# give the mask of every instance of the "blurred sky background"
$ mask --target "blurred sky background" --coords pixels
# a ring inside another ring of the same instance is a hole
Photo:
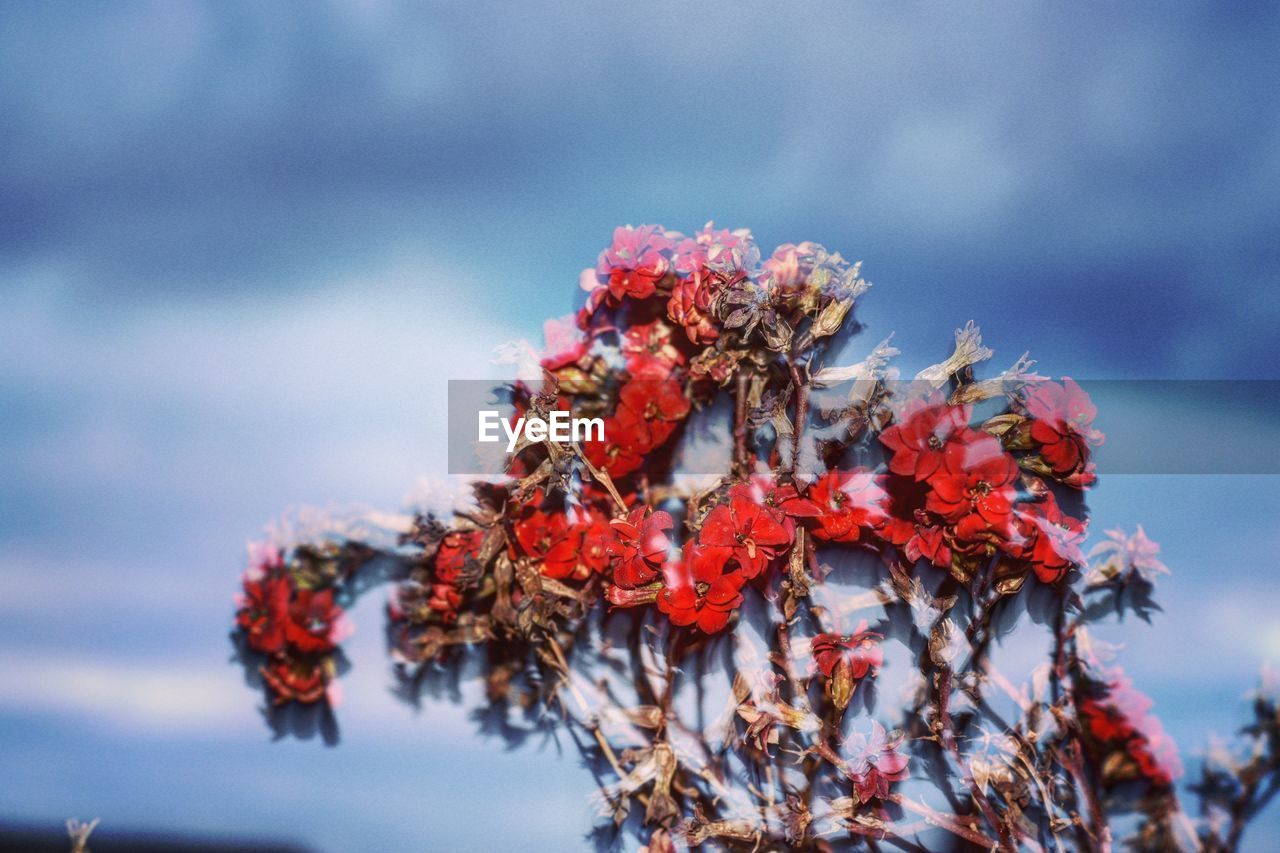
[[[574,308],[578,279],[620,223],[751,227],[764,248],[809,238],[864,262],[874,287],[858,308],[867,348],[893,329],[907,370],[946,356],[953,329],[975,318],[1003,368],[1028,348],[1044,373],[1092,378],[1280,378],[1280,100],[1277,96],[1280,8],[1272,4],[758,4],[270,3],[3,3],[0,16],[0,821],[57,826],[71,814],[123,828],[294,840],[325,850],[584,846],[592,781],[571,749],[506,751],[474,735],[464,708],[434,704],[415,715],[391,697],[378,594],[361,602],[337,749],[313,741],[272,743],[226,640],[246,542],[290,505],[338,503],[398,508],[424,475],[444,474],[444,380],[483,377],[496,343],[540,334],[542,320]],[[1129,626],[1124,662],[1179,742],[1189,766],[1208,729],[1229,733],[1263,662],[1280,662],[1280,477],[1111,476],[1093,496],[1095,529],[1143,522],[1172,569],[1154,627]],[[1255,849],[1275,849],[1280,820],[1274,812],[1245,839]]]

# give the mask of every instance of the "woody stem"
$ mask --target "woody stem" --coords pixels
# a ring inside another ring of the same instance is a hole
[[[924,817],[928,823],[947,830],[960,837],[986,849],[991,849],[997,846],[997,842],[979,831],[966,826],[956,817],[939,812],[921,803],[916,802],[899,794],[894,793],[889,795],[887,800]]]
[[[942,738],[945,747],[955,760],[963,780],[970,791],[975,803],[989,824],[997,831],[1000,840],[999,845],[1002,849],[1012,849],[1006,826],[1000,820],[990,802],[974,778],[958,747],[955,737],[949,710],[949,699],[951,691],[952,671],[946,667],[940,674],[938,685],[938,711]]]
[[[791,470],[794,474],[799,465],[803,434],[808,414],[808,397],[809,389],[808,385],[801,376],[796,362],[793,360],[788,363],[796,400],[794,432],[792,448]]]
[[[749,378],[746,372],[740,370],[737,375],[736,380],[734,437],[735,441],[735,463],[739,469],[739,473],[744,476],[748,473],[747,439],[747,399]]]

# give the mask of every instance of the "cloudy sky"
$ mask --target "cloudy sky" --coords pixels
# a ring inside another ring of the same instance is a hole
[[[360,608],[340,747],[270,742],[225,639],[244,543],[290,505],[400,506],[422,477],[442,474],[444,380],[483,376],[495,343],[539,334],[541,320],[574,307],[577,276],[622,222],[751,227],[764,246],[812,238],[864,263],[874,287],[859,310],[869,344],[893,330],[907,370],[944,356],[953,329],[975,318],[1004,365],[1029,348],[1044,372],[1094,378],[1280,379],[1280,101],[1275,97],[1280,11],[1205,4],[770,4],[557,4],[545,11],[501,3],[365,3],[334,4],[4,4],[0,9],[0,677],[0,757],[6,782],[0,820],[54,825],[73,814],[129,828],[278,837],[329,849],[422,847],[490,829],[545,846],[574,847],[592,822],[583,799],[592,784],[572,753],[515,752],[473,736],[464,709],[433,705],[416,716],[389,697],[377,600]],[[1190,758],[1207,724],[1225,734],[1259,665],[1280,661],[1280,581],[1275,579],[1280,478],[1264,476],[1111,476],[1092,500],[1098,527],[1144,523],[1173,569],[1154,628],[1127,633],[1126,663]]]

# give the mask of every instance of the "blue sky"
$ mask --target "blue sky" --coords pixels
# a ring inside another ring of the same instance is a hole
[[[1092,378],[1279,378],[1280,102],[1273,96],[1280,10],[1212,4],[815,4],[793,9],[754,3],[628,4],[601,14],[593,4],[566,2],[544,10],[483,3],[199,4],[0,5],[0,534],[0,755],[7,770],[0,819],[56,823],[73,814],[131,827],[293,837],[327,850],[417,846],[492,830],[545,847],[574,846],[589,827],[590,778],[575,762],[475,739],[462,709],[433,705],[416,717],[388,696],[377,600],[361,606],[339,748],[269,742],[225,639],[244,543],[286,507],[312,503],[398,507],[423,476],[444,474],[444,380],[481,376],[495,343],[539,334],[541,320],[573,308],[577,276],[621,222],[752,227],[763,246],[809,238],[864,262],[873,287],[859,310],[868,346],[893,330],[907,370],[945,356],[953,328],[975,318],[1002,367],[1029,348],[1044,372]],[[1259,665],[1280,660],[1275,477],[1111,477],[1092,500],[1097,526],[1144,523],[1173,569],[1154,628],[1129,632],[1126,662],[1189,755],[1207,724],[1226,732]],[[493,786],[500,779],[541,779],[534,805],[525,785]]]

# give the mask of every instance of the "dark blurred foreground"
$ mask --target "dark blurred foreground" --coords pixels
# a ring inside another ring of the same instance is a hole
[[[307,853],[311,848],[286,842],[237,838],[216,839],[188,837],[100,826],[90,835],[88,849],[93,853],[196,853]],[[64,826],[47,826],[0,824],[0,851],[21,851],[25,853],[67,853],[73,846]]]

